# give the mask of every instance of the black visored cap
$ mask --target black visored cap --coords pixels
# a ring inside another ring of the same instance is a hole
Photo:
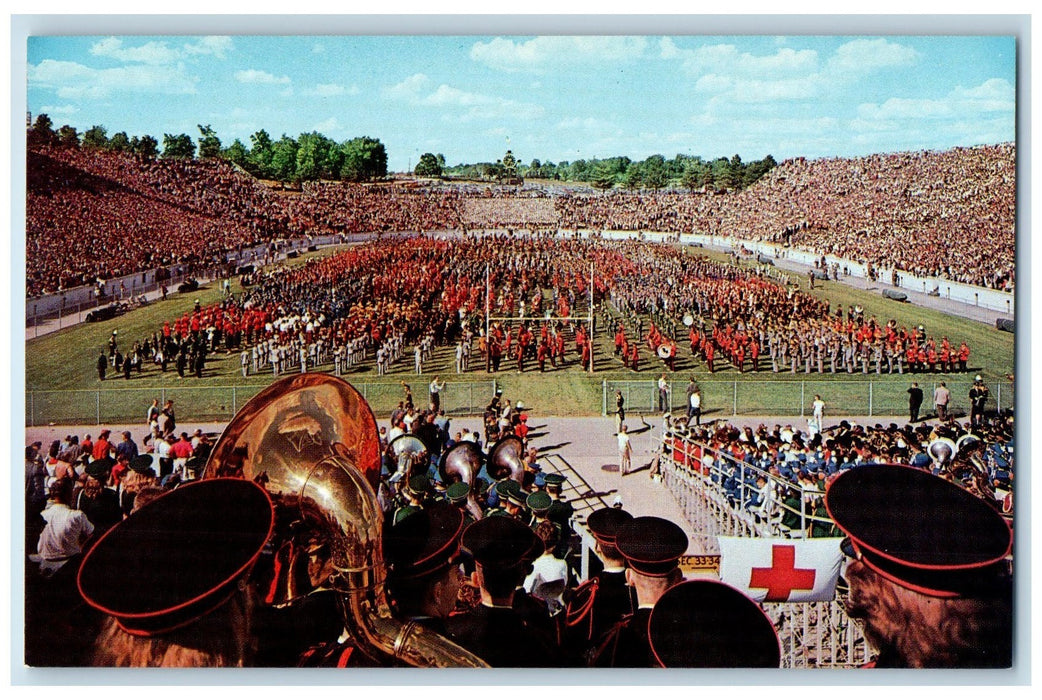
[[[781,660],[779,638],[772,623],[759,605],[735,588],[714,580],[690,580],[669,588],[654,606],[649,621],[649,637],[656,660],[665,668],[778,668]]]
[[[826,508],[838,527],[848,535],[854,553],[870,568],[898,585],[932,596],[953,597],[988,588],[1000,578],[1005,568],[1003,561],[1012,548],[1012,532],[1000,514],[981,499],[955,484],[916,468],[898,465],[879,464],[862,466],[842,473],[830,484],[825,497]]]
[[[417,578],[442,570],[456,558],[460,550],[460,539],[465,524],[462,510],[446,502],[436,502],[422,510],[412,513],[388,530],[384,539],[384,552],[392,578],[404,579]]]
[[[489,517],[477,521],[469,525],[462,535],[462,548],[466,551],[479,563],[490,568],[509,569],[535,560],[543,551],[543,544],[529,527],[510,517]]]
[[[186,625],[216,609],[231,595],[241,578],[248,573],[270,536],[274,523],[274,509],[265,490],[250,481],[220,478],[192,483],[163,494],[108,531],[86,555],[78,573],[78,589],[88,604],[116,618],[121,628],[133,634],[147,635],[163,633]]]
[[[655,516],[645,516],[636,518],[620,527],[616,539],[616,547],[625,559],[628,567],[637,572],[649,576],[666,576],[679,565],[679,559],[687,550],[688,538],[683,529],[671,521]]]
[[[597,540],[610,545],[615,544],[618,533],[621,527],[633,520],[633,516],[628,512],[619,508],[606,507],[593,512],[588,517],[586,523],[589,530]]]

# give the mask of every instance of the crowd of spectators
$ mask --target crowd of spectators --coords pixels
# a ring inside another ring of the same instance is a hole
[[[118,152],[57,148],[28,152],[26,218],[26,267],[27,295],[35,296],[132,273],[145,271],[176,264],[222,262],[227,251],[285,236],[290,219],[269,189],[242,175],[222,161],[189,161],[144,159]]]
[[[337,233],[460,230],[519,227],[700,233],[771,242],[857,261],[879,270],[891,269],[1011,291],[1015,284],[1015,146],[1003,144],[936,152],[897,153],[846,159],[788,159],[751,187],[736,193],[686,192],[593,192],[586,188],[568,190],[405,183],[366,185],[318,182],[305,184],[301,193],[276,193],[220,161],[145,160],[124,154],[90,150],[46,148],[28,153],[27,277],[30,296],[175,262],[212,258],[237,247],[284,237]]]
[[[917,424],[861,425],[844,420],[820,431],[816,424],[803,429],[791,424],[742,428],[725,422],[704,426],[690,425],[686,417],[665,418],[663,452],[677,463],[705,474],[727,496],[732,508],[749,510],[766,520],[777,518],[785,531],[819,537],[835,536],[834,528],[821,502],[828,483],[840,473],[869,463],[905,464],[931,472],[966,489],[1006,516],[1012,519],[1014,471],[1014,421],[1012,413],[991,415],[976,427],[953,420]]]

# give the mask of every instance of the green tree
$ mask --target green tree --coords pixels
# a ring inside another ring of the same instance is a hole
[[[48,115],[40,112],[37,116],[29,132],[28,141],[31,146],[41,146],[53,144],[56,138],[52,121]]]
[[[596,188],[605,190],[614,187],[616,180],[616,173],[610,162],[606,161],[600,161],[594,167],[591,172],[590,184]]]
[[[131,152],[131,143],[128,136],[123,130],[113,135],[108,142],[108,148],[113,151],[127,153]]]
[[[69,147],[79,147],[79,135],[75,127],[65,124],[58,131],[58,141],[62,146]]]
[[[197,125],[200,132],[200,137],[198,143],[198,149],[199,157],[203,159],[211,159],[220,157],[221,153],[221,142],[210,125]]]
[[[284,181],[294,181],[298,179],[296,169],[298,144],[296,140],[284,134],[272,147],[272,154],[270,167],[272,177]]]
[[[641,165],[637,163],[631,163],[627,168],[623,177],[623,184],[628,189],[639,189],[643,183],[643,174]]]
[[[440,177],[442,174],[442,167],[439,163],[437,157],[433,154],[428,152],[422,154],[414,170],[414,174],[418,177]]]
[[[343,153],[343,161],[340,174],[343,179],[357,182],[387,176],[387,154],[384,146],[379,140],[364,136],[352,139],[341,144],[340,148]]]
[[[163,141],[163,148],[162,157],[166,159],[192,159],[195,154],[195,145],[191,137],[187,134],[181,134],[174,135],[170,134],[164,134]]]
[[[273,143],[269,134],[263,129],[250,136],[252,146],[248,156],[248,170],[257,177],[264,178],[272,178],[272,167]]]
[[[667,183],[667,179],[665,165],[665,158],[661,155],[653,155],[646,159],[642,164],[643,178],[644,186],[651,189],[658,189],[664,187]]]
[[[329,178],[334,174],[329,171],[330,161],[330,152],[336,149],[336,143],[316,131],[306,134],[301,134],[298,139],[298,148],[296,158],[296,170],[299,180],[317,180],[323,178]]]
[[[435,156],[440,169],[441,168],[444,172],[446,165],[446,160],[444,154],[439,153]]]
[[[222,151],[222,158],[241,167],[246,168],[248,161],[248,151],[240,139],[236,138],[231,145]]]
[[[95,149],[104,149],[108,144],[107,131],[105,127],[101,125],[94,125],[83,134],[82,139],[82,146],[86,148]]]
[[[135,136],[131,141],[131,146],[134,153],[140,157],[152,159],[159,155],[158,142],[155,137],[147,134],[139,138]]]

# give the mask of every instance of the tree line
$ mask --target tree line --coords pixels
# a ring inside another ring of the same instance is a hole
[[[28,131],[29,147],[41,144],[125,152],[145,158],[184,159],[226,159],[257,178],[297,183],[318,180],[366,181],[387,176],[387,152],[380,140],[365,136],[338,142],[316,131],[300,134],[295,138],[284,134],[276,141],[263,128],[249,137],[249,147],[237,138],[226,147],[210,125],[200,125],[197,139],[187,134],[163,134],[162,144],[152,135],[130,136],[122,130],[109,137],[106,127],[98,124],[80,134],[75,127],[64,125],[56,130],[48,114],[39,114]],[[746,163],[737,155],[709,160],[680,153],[670,160],[657,153],[639,162],[624,156],[555,162],[533,159],[527,166],[509,150],[497,161],[447,166],[444,154],[422,153],[412,173],[419,177],[474,180],[519,185],[525,178],[587,184],[600,189],[647,189],[680,188],[713,191],[735,191],[749,186],[777,164],[772,156]]]
[[[45,145],[116,151],[132,154],[145,158],[182,159],[221,159],[231,162],[258,178],[298,183],[304,181],[327,180],[365,181],[387,176],[387,156],[385,147],[379,140],[365,136],[337,142],[317,132],[303,133],[295,138],[285,135],[276,141],[263,129],[252,134],[249,148],[238,138],[225,148],[211,125],[198,125],[200,135],[195,140],[188,134],[164,134],[161,151],[159,141],[151,135],[129,137],[126,132],[120,131],[109,137],[105,126],[95,125],[80,135],[73,126],[65,125],[56,130],[47,114],[39,114],[29,129],[28,140],[30,146]]]
[[[722,157],[706,161],[702,157],[679,154],[668,160],[658,153],[638,162],[623,155],[601,159],[581,159],[556,163],[534,159],[525,167],[509,150],[505,157],[496,161],[444,167],[444,156],[427,153],[421,156],[415,174],[419,176],[455,178],[501,182],[511,178],[542,179],[566,182],[585,183],[599,189],[646,189],[681,188],[693,190],[724,191],[740,190],[752,184],[778,164],[772,156],[744,163],[737,153],[730,158]],[[433,167],[440,161],[442,168]]]

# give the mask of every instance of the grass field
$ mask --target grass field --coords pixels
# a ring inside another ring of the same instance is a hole
[[[198,420],[226,420],[251,396],[272,381],[271,373],[242,378],[238,353],[210,355],[203,378],[179,379],[171,364],[165,374],[149,363],[140,374],[98,381],[95,362],[113,330],[117,330],[122,350],[192,308],[196,298],[204,305],[220,299],[220,284],[214,283],[189,294],[178,294],[105,322],[82,324],[26,342],[26,424],[111,422],[142,417],[151,398],[175,398],[180,417]],[[641,372],[628,370],[612,357],[612,335],[600,328],[595,341],[595,373],[582,372],[572,344],[567,366],[541,374],[529,362],[525,374],[516,374],[506,361],[497,375],[486,373],[476,357],[468,374],[455,375],[452,347],[438,347],[423,376],[414,375],[411,357],[396,364],[387,376],[377,377],[372,359],[344,377],[364,391],[377,416],[390,411],[402,395],[399,381],[407,381],[420,402],[426,396],[426,385],[435,373],[450,383],[443,403],[458,413],[478,412],[497,385],[510,400],[521,400],[543,415],[600,415],[604,406],[604,391],[624,390],[630,410],[653,412],[656,394],[651,385],[666,367],[643,351]],[[701,362],[689,357],[685,338],[681,338],[676,372],[671,376],[675,405],[683,405],[686,380],[693,373],[702,385],[708,415],[802,415],[817,392],[825,398],[830,415],[902,415],[911,375],[755,373],[725,370],[709,375]],[[898,302],[831,281],[818,284],[811,294],[845,307],[858,304],[882,322],[892,318],[904,326],[922,325],[937,339],[946,334],[955,345],[965,339],[971,347],[970,374],[946,377],[956,406],[964,403],[973,373],[981,373],[991,386],[993,401],[1001,385],[1003,409],[1012,404],[1012,390],[1005,376],[1013,371],[1014,337],[989,325]],[[927,396],[941,375],[916,375]],[[327,249],[292,261],[299,265],[309,257],[331,254]],[[692,249],[715,259],[726,260],[725,254]],[[233,280],[232,293],[241,291]],[[333,371],[329,364],[317,371]]]

